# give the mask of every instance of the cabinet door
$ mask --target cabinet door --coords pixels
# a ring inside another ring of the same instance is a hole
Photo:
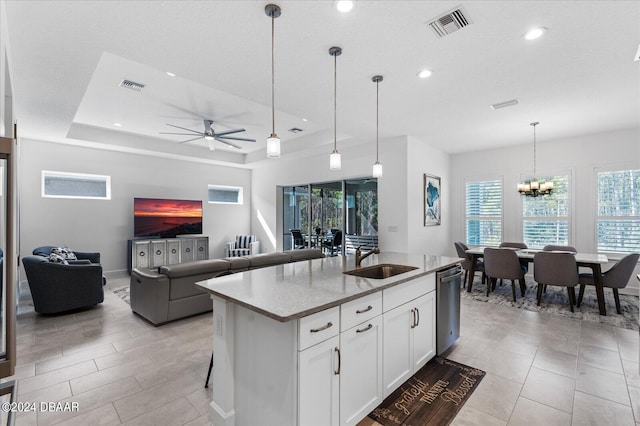
[[[183,263],[190,262],[195,260],[195,240],[191,238],[183,238],[181,242],[181,248],[182,246],[181,255],[181,260]]]
[[[150,266],[150,258],[149,253],[150,241],[134,241],[132,251],[132,268],[143,268],[148,269]]]
[[[413,370],[416,371],[426,364],[436,354],[435,333],[435,291],[422,296],[414,301],[410,302],[417,311],[417,325],[413,329]]]
[[[298,353],[299,371],[299,411],[299,425],[303,426],[310,425],[327,426],[338,425],[339,417],[339,377],[337,373],[340,366],[339,355],[339,335],[329,339],[308,348]]]
[[[207,260],[208,258],[208,238],[197,238],[196,241],[196,260]]]
[[[385,398],[391,394],[394,390],[411,377],[413,373],[413,364],[411,343],[412,335],[412,324],[414,323],[413,300],[387,312],[383,316],[384,343],[383,344],[383,397]]]
[[[180,263],[181,243],[180,239],[174,239],[170,240],[167,240],[166,244],[166,263],[164,264],[171,265]]]
[[[340,372],[340,425],[355,425],[377,406],[382,400],[382,323],[381,316],[377,316],[340,334],[341,367]]]
[[[150,255],[151,263],[150,268],[155,268],[161,266],[165,264],[166,248],[166,240],[154,240],[150,242],[150,247],[151,257]]]

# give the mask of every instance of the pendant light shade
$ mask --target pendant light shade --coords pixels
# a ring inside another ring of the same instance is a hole
[[[267,139],[267,158],[277,158],[281,156],[280,145],[280,140],[275,131],[275,105],[274,101],[275,87],[275,77],[274,54],[274,20],[281,15],[281,10],[279,6],[274,4],[268,4],[265,8],[265,14],[271,18],[271,78],[271,91],[272,123],[272,133]]]
[[[337,56],[341,55],[342,51],[341,47],[331,47],[329,50],[329,54],[334,57],[334,148],[330,156],[330,170],[341,170],[341,155],[337,149],[337,133],[336,129],[337,119]]]
[[[382,169],[382,165],[379,160],[379,82],[383,81],[383,76],[377,75],[372,77],[372,81],[376,84],[376,161],[373,166],[372,175],[376,178],[382,177],[383,173]]]

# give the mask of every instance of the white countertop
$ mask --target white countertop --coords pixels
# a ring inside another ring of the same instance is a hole
[[[362,278],[342,273],[354,269],[355,256],[324,258],[290,263],[243,272],[195,283],[215,296],[235,303],[282,322],[300,318],[363,296],[460,263],[463,259],[453,257],[424,255],[390,252],[384,252],[377,255],[373,254],[362,261],[362,267],[385,263],[415,266],[417,269],[385,279]]]

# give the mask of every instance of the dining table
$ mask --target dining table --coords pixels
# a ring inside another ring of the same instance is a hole
[[[600,315],[606,316],[606,310],[604,296],[602,268],[601,266],[609,262],[607,256],[603,254],[593,253],[571,252],[575,257],[576,262],[578,266],[587,267],[591,269],[593,274],[599,310]],[[467,292],[471,292],[475,268],[478,260],[484,256],[484,247],[474,247],[465,251],[470,256],[471,268],[468,275]],[[526,249],[504,248],[505,249],[511,249],[515,251],[519,259],[523,259],[532,262],[536,253],[544,250],[534,249]]]

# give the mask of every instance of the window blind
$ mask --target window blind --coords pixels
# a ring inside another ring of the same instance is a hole
[[[560,245],[569,245],[570,237],[569,180],[569,175],[560,175],[546,180],[553,180],[554,188],[552,194],[538,197],[522,196],[522,227],[523,233],[522,240],[529,248],[542,248],[547,244]]]
[[[597,248],[599,252],[617,252],[621,253],[640,252],[640,170],[620,170],[616,171],[597,172],[598,203],[597,208],[598,215],[596,227],[597,239]]]
[[[488,180],[482,181],[467,182],[465,194],[466,214],[466,242],[470,245],[499,245],[502,240],[502,180]]]

